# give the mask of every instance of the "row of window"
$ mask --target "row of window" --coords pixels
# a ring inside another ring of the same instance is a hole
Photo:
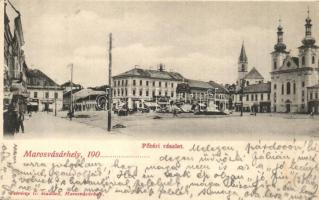
[[[305,56],[303,56],[301,60],[302,60],[302,65],[305,65]],[[312,64],[315,64],[315,56],[312,56]],[[277,63],[278,62],[274,61],[274,69],[277,69]],[[287,67],[290,67],[291,63],[289,61],[287,64]],[[319,66],[319,60],[318,62],[318,68]]]
[[[50,98],[50,93],[49,92],[45,92],[45,98]],[[38,98],[38,92],[34,92],[33,94],[34,98]],[[54,98],[57,99],[58,98],[58,94],[56,91],[54,94]]]
[[[152,85],[154,88],[156,85],[156,81],[147,81],[139,80],[139,86],[147,85],[146,86]],[[114,81],[114,87],[119,86],[127,86],[128,84],[128,80],[116,80],[118,81]],[[166,88],[167,88],[169,84],[169,82],[163,82],[163,86],[164,84]],[[135,80],[133,80],[133,86],[136,86],[137,85],[137,81]],[[161,87],[162,87],[162,82],[160,81],[158,81],[158,86]],[[173,88],[174,88],[174,83],[170,83],[170,87]]]
[[[250,94],[252,95],[247,94],[246,97],[246,101],[258,101],[258,95],[256,94]],[[264,100],[264,96],[263,92],[260,96],[260,99],[261,101]],[[267,100],[270,100],[270,94],[267,94]]]
[[[291,89],[294,95],[295,93],[296,95],[296,83],[293,83],[291,87],[291,83],[289,82],[287,82],[286,85],[286,94],[289,95],[291,94]],[[284,91],[285,85],[286,84],[282,84],[281,90],[281,94],[284,95],[285,93],[285,89]],[[301,86],[304,88],[305,86],[305,82],[303,81]],[[277,86],[275,83],[274,85],[274,90],[278,89],[277,88]]]
[[[206,99],[207,97],[207,93],[193,93],[189,95],[191,96],[191,97],[199,99],[199,98],[203,98]],[[214,95],[210,98],[223,99],[225,98],[225,95],[221,94],[218,94]],[[180,94],[184,99],[186,95],[185,94],[185,93],[180,93]]]
[[[113,95],[114,97],[119,96],[127,96],[128,94],[127,89],[117,89],[119,90],[114,90]],[[143,96],[143,90],[139,90],[133,89],[132,91],[132,95],[135,96]],[[174,92],[172,91],[171,90],[170,95],[168,91],[163,92],[163,94],[160,90],[158,93],[158,96],[162,96],[162,94],[165,96],[169,96],[174,97]],[[146,90],[145,92],[145,96],[150,96],[150,91]],[[155,93],[155,91],[152,91],[152,95],[153,97],[156,96]]]
[[[310,98],[309,96],[310,100],[317,99],[318,99],[319,94],[317,93],[319,92],[310,92]]]
[[[302,92],[302,102],[306,101],[305,100],[305,97],[304,99],[305,95],[305,91],[303,89]],[[275,91],[274,93],[274,100],[275,104],[277,100],[277,96]]]

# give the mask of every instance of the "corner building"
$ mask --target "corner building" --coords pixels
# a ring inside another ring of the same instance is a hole
[[[311,26],[312,28],[311,19],[308,12],[308,17],[306,18],[305,31],[305,36],[302,41],[302,45],[298,48],[299,52],[298,57],[295,57],[289,54],[291,53],[286,51],[286,46],[283,40],[283,28],[281,24],[277,27],[277,43],[274,47],[274,50],[271,54],[272,58],[271,79],[271,108],[272,112],[283,112],[304,113],[309,112],[308,106],[309,100],[308,89],[311,88],[319,83],[319,47],[315,43],[315,38],[312,37]]]

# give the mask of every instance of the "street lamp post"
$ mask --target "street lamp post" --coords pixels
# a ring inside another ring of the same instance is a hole
[[[111,120],[112,102],[112,70],[112,33],[110,33],[109,36],[109,67],[108,71],[109,70],[108,76],[109,82],[109,86],[108,103],[108,112],[107,127],[107,131],[111,132]]]
[[[55,92],[54,96],[55,102],[55,116],[57,116],[57,85],[55,85]]]

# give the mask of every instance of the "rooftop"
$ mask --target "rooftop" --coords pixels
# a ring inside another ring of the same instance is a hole
[[[265,83],[262,83],[250,85],[244,88],[244,93],[270,93],[271,91],[271,83],[269,82]]]
[[[55,87],[60,87],[60,86],[39,69],[29,69],[27,72],[28,86],[38,86]],[[39,84],[41,82],[44,84]]]
[[[186,81],[188,84],[190,88],[206,89],[213,89],[213,86],[207,82],[202,81],[198,80],[194,80],[188,79]]]
[[[208,83],[214,88],[215,88],[219,89],[215,92],[220,93],[229,93],[228,88],[227,90],[224,86],[213,81],[209,81]]]
[[[178,81],[182,81],[184,78],[182,75],[176,72],[170,72],[162,70],[153,70],[147,69],[135,68],[130,70],[115,76],[112,77],[115,78],[134,77],[148,78],[155,79],[161,79]]]
[[[264,78],[258,71],[254,66],[250,71],[244,78],[245,79],[264,79]]]
[[[71,87],[71,81],[68,81],[64,83],[60,86],[63,87]],[[72,82],[73,87],[77,87],[84,88],[79,84],[77,84],[73,82],[73,84]]]

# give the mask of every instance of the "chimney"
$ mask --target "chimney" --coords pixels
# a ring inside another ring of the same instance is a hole
[[[163,70],[164,72],[164,65],[161,63],[160,62],[158,70],[162,72]]]

